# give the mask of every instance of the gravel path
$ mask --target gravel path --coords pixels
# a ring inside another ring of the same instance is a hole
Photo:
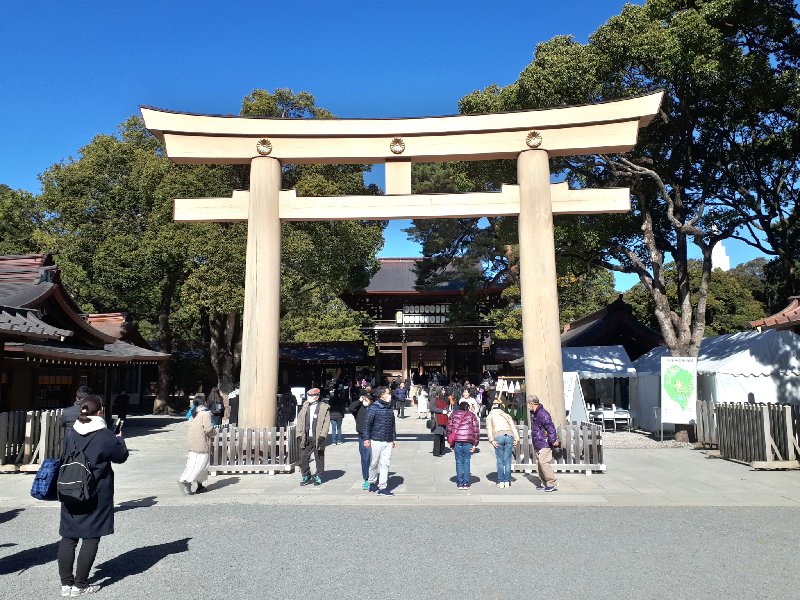
[[[672,439],[665,438],[663,442],[658,437],[654,437],[649,432],[639,431],[607,431],[603,435],[603,443],[606,448],[619,449],[645,449],[672,448],[691,447],[692,444],[684,442],[678,442]]]

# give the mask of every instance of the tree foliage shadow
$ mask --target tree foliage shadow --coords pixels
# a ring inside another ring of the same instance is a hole
[[[54,542],[49,544],[21,551],[2,558],[0,558],[0,576],[24,571],[30,568],[46,564],[55,561],[57,557],[58,547],[58,542]]]
[[[21,508],[17,508],[19,509],[14,509],[0,513],[0,524],[7,522],[17,517],[20,513],[25,510]]]
[[[122,502],[115,508],[115,512],[121,512],[138,508],[145,508],[153,506],[157,503],[156,496],[149,496],[144,498]]]
[[[163,559],[173,554],[188,552],[188,542],[193,538],[184,538],[176,541],[139,548],[121,554],[96,566],[95,571],[95,579],[102,582],[104,587],[115,584],[129,576],[145,573]]]

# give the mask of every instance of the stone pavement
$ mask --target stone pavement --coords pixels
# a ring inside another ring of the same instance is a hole
[[[591,474],[559,473],[559,491],[550,495],[535,489],[539,477],[515,472],[510,489],[496,489],[494,449],[483,439],[472,461],[472,489],[464,492],[455,488],[455,467],[452,453],[436,458],[431,455],[431,435],[412,410],[408,418],[398,420],[399,441],[393,456],[389,485],[396,494],[393,498],[379,498],[361,489],[360,467],[354,420],[349,414],[344,420],[345,443],[326,449],[326,473],[324,485],[299,487],[299,470],[292,474],[242,474],[222,475],[209,479],[209,493],[199,496],[181,496],[175,483],[184,466],[185,422],[180,418],[145,416],[131,418],[126,427],[126,440],[131,453],[128,463],[116,466],[116,501],[124,507],[157,503],[161,506],[190,506],[202,500],[203,504],[232,503],[287,505],[356,505],[380,503],[395,505],[497,505],[536,504],[615,506],[800,506],[800,471],[757,472],[744,465],[707,457],[705,452],[688,448],[623,450],[605,449],[606,473]],[[0,474],[0,509],[56,505],[37,501],[29,496],[32,474]]]

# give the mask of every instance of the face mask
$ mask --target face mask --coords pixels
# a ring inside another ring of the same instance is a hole
[[[319,397],[311,396],[310,395],[308,399],[309,403],[316,403],[319,399]]]
[[[366,400],[362,400],[362,405],[366,407],[369,406],[370,402]]]

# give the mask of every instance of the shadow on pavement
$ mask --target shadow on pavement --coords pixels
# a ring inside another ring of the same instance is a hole
[[[239,483],[240,479],[239,477],[230,477],[225,479],[217,480],[205,486],[209,491],[219,490],[225,487]]]
[[[123,435],[126,439],[136,437],[157,433],[161,433],[167,431],[166,427],[176,423],[180,423],[185,421],[185,417],[179,416],[131,416],[125,422],[123,430]]]
[[[2,543],[1,545],[0,543],[0,548],[5,548],[17,546],[17,544],[13,543]]]
[[[4,512],[0,513],[0,524],[7,522],[17,517],[24,509],[14,509]]]
[[[387,489],[392,490],[398,487],[404,483],[404,477],[397,475],[390,475],[387,480]]]
[[[32,567],[43,565],[57,560],[58,542],[53,543],[21,551],[5,557],[0,558],[0,575],[6,575],[26,570]]]
[[[323,482],[327,482],[335,480],[340,478],[345,475],[345,471],[341,470],[328,470],[323,473],[322,478]]]
[[[470,485],[473,485],[480,482],[481,478],[475,475],[471,475],[470,480]],[[456,483],[457,480],[455,475],[449,479],[451,482]]]
[[[115,508],[115,512],[120,512],[140,508],[145,508],[153,506],[157,503],[156,496],[151,496],[140,499],[122,502]]]
[[[168,556],[188,551],[188,541],[193,538],[184,538],[172,542],[143,547],[126,552],[100,564],[95,567],[95,579],[102,582],[103,587],[109,586],[120,581],[129,576],[145,573],[160,561]]]

